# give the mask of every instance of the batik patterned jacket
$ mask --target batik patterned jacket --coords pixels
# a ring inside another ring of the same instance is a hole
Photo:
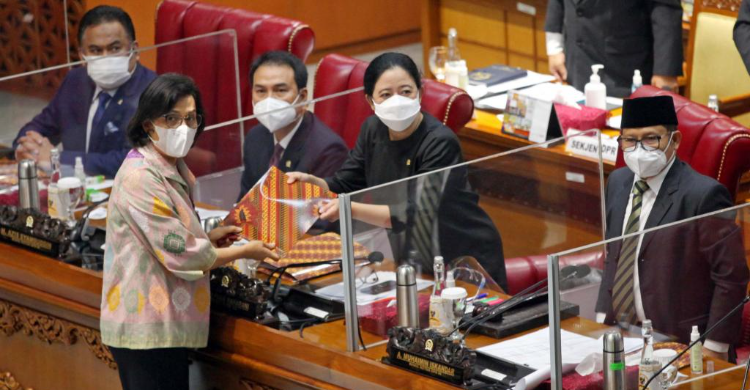
[[[104,274],[100,323],[103,343],[115,347],[134,349],[144,349],[174,347],[206,347],[208,337],[210,300],[209,271],[218,255],[202,229],[190,195],[195,179],[181,159],[173,166],[150,145],[130,151],[116,176],[108,206],[107,241],[104,258]]]

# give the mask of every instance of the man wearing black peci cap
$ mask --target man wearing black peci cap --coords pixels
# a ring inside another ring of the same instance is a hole
[[[749,276],[742,245],[740,228],[735,225],[733,212],[685,223],[628,239],[617,240],[608,244],[604,275],[596,308],[598,321],[610,324],[626,322],[634,325],[650,318],[656,331],[674,336],[687,344],[692,325],[697,325],[702,333],[734,308],[744,297]],[[606,194],[606,239],[613,238],[731,207],[733,203],[727,189],[717,181],[695,171],[676,156],[682,136],[679,130],[673,100],[668,95],[624,100],[622,130],[619,142],[627,167],[617,169],[609,176]],[[730,345],[738,341],[741,317],[738,312],[708,336],[704,348],[706,354],[727,360]]]

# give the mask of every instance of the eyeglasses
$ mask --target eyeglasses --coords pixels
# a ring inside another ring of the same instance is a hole
[[[160,116],[165,119],[168,128],[174,129],[180,126],[184,122],[188,126],[194,129],[201,125],[202,121],[202,116],[198,114],[190,114],[184,117],[177,114],[172,113],[168,113]]]
[[[635,151],[639,143],[643,149],[647,151],[653,151],[659,149],[660,141],[663,136],[655,135],[648,135],[639,140],[635,138],[629,137],[623,137],[621,136],[617,139],[620,146],[623,151],[628,152]]]

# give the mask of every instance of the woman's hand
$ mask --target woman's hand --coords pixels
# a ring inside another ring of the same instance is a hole
[[[231,245],[236,241],[240,239],[239,233],[242,232],[242,228],[235,226],[220,226],[215,228],[208,233],[208,236],[213,246],[217,248],[223,248],[227,247]]]
[[[329,190],[328,185],[326,181],[316,176],[309,174],[301,172],[290,172],[285,174],[288,176],[287,184],[292,184],[298,181],[304,183],[308,183],[316,185],[326,190]]]
[[[329,201],[323,201],[318,204],[318,210],[319,218],[326,221],[331,222],[336,222],[339,218],[339,199],[334,199]]]
[[[278,260],[279,256],[275,249],[275,243],[265,243],[258,240],[254,240],[240,247],[241,251],[243,255],[242,258],[246,258],[253,259],[261,261],[267,258],[270,258],[274,260]]]

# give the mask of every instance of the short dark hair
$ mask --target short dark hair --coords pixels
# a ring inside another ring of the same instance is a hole
[[[82,45],[82,40],[85,30],[90,27],[99,25],[107,22],[111,22],[115,21],[120,23],[125,30],[131,42],[135,41],[136,37],[133,23],[129,15],[121,8],[113,6],[102,5],[93,8],[85,13],[80,22],[78,33],[78,39],[79,45]]]
[[[406,71],[415,82],[417,89],[421,89],[421,76],[416,64],[410,57],[404,54],[393,52],[389,52],[381,54],[370,63],[365,71],[364,78],[364,93],[368,96],[372,97],[374,90],[375,84],[384,72],[395,67],[399,67]]]
[[[202,133],[205,127],[205,115],[200,92],[193,80],[189,77],[174,73],[167,73],[157,77],[149,84],[141,95],[137,109],[128,126],[127,135],[132,146],[139,147],[147,145],[150,141],[148,133],[143,126],[144,122],[156,120],[161,116],[170,112],[178,101],[187,96],[194,96],[197,114],[204,118],[197,130],[195,139]]]
[[[288,52],[282,51],[268,51],[263,54],[252,63],[249,75],[251,86],[254,81],[254,75],[259,67],[265,65],[288,66],[293,70],[295,82],[299,91],[307,86],[308,76],[307,69],[303,62],[299,58]]]

